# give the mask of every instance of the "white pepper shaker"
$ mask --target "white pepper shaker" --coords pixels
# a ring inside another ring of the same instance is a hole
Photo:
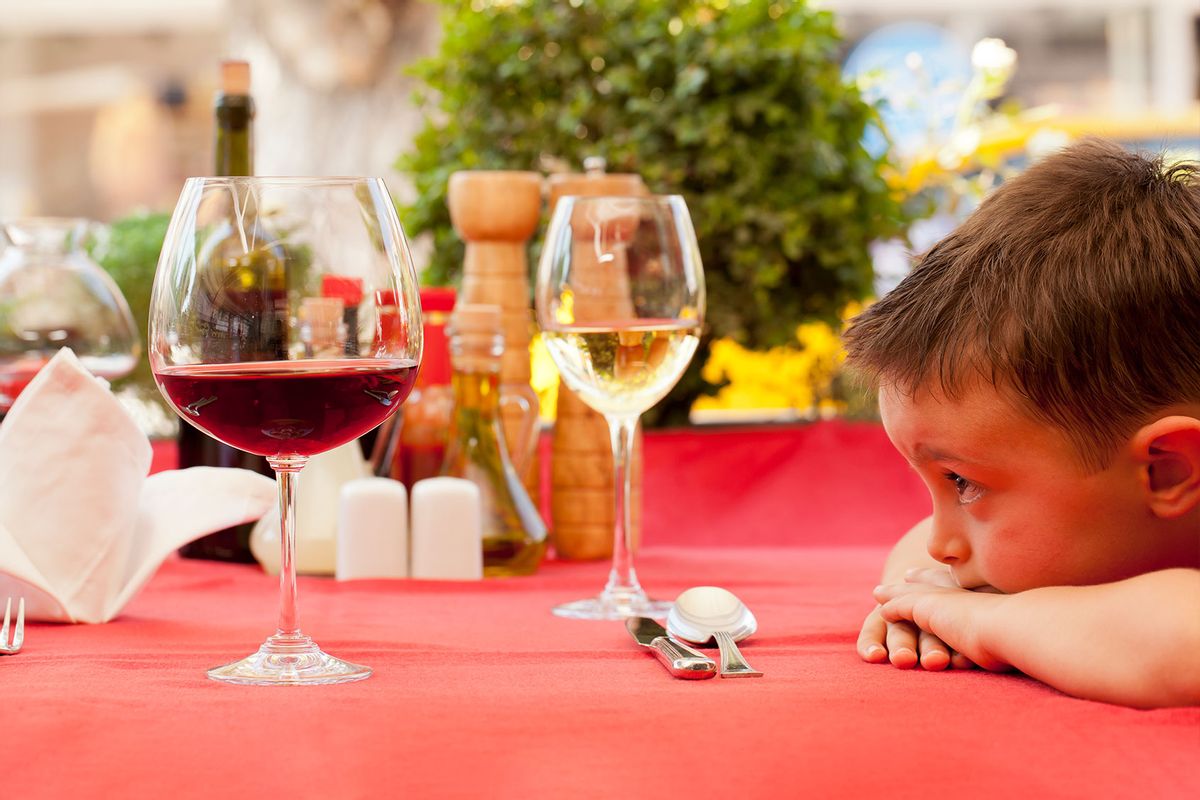
[[[478,488],[471,480],[449,477],[436,477],[417,482],[412,489],[412,509],[411,532],[412,562],[411,577],[421,579],[480,580],[483,572],[481,496]]]
[[[387,478],[370,477],[355,480],[346,484],[341,491],[338,518],[336,565],[336,580],[406,578],[408,573],[408,507],[407,494],[403,483]]]

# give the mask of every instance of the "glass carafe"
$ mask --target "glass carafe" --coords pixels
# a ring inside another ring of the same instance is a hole
[[[451,317],[448,332],[450,338],[454,408],[442,474],[471,480],[479,487],[482,504],[484,575],[489,576],[526,575],[536,571],[547,546],[547,529],[509,458],[500,419],[500,372],[503,341],[500,310],[497,306],[459,304]]]
[[[94,374],[110,380],[125,376],[134,368],[140,350],[130,308],[113,279],[89,258],[82,245],[90,223],[81,219],[34,218],[7,222],[2,227],[7,244],[0,252],[0,415],[8,411],[16,397],[42,367],[61,347],[69,347]]]

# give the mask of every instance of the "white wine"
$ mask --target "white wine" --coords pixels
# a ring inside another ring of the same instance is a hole
[[[633,323],[608,326],[574,326],[561,330],[545,330],[542,335],[564,381],[585,403],[606,416],[634,416],[646,411],[666,395],[679,379],[698,346],[699,326],[692,320],[640,320]]]

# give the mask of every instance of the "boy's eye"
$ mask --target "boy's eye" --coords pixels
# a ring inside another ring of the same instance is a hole
[[[964,505],[972,503],[979,499],[983,494],[983,489],[977,484],[952,471],[948,471],[944,473],[944,477],[953,484],[958,495],[960,504]]]

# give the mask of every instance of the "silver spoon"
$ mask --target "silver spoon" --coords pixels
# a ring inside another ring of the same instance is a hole
[[[745,661],[735,643],[757,632],[757,623],[755,617],[736,595],[720,587],[701,586],[688,589],[679,595],[667,616],[667,629],[671,635],[695,644],[707,644],[715,638],[721,657],[719,673],[721,677],[760,677],[764,674],[754,669]]]

